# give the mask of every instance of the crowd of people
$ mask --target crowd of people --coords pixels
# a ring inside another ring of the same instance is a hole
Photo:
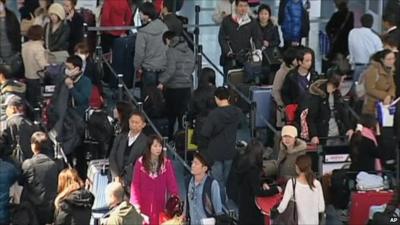
[[[362,27],[354,28],[355,15],[350,10],[346,0],[335,0],[337,10],[325,28],[331,42],[331,50],[327,56],[328,69],[319,74],[315,68],[315,52],[303,44],[303,39],[309,36],[309,1],[281,0],[276,21],[270,6],[249,0],[221,0],[213,15],[213,21],[220,27],[217,39],[221,48],[220,64],[223,68],[224,86],[216,87],[216,72],[211,68],[202,68],[197,77],[197,89],[193,85],[193,72],[197,66],[187,30],[184,26],[185,18],[176,14],[171,1],[150,1],[104,0],[98,20],[101,26],[129,26],[134,25],[134,16],[139,14],[141,24],[136,33],[116,30],[102,32],[100,44],[104,53],[117,51],[115,42],[135,37],[132,65],[136,72],[130,75],[140,79],[140,95],[134,97],[143,102],[143,108],[133,105],[131,99],[118,99],[106,96],[107,88],[114,92],[111,71],[94,61],[93,50],[82,28],[87,15],[76,9],[77,0],[64,0],[63,5],[49,0],[25,1],[20,7],[21,25],[15,13],[6,7],[6,0],[0,0],[0,193],[0,224],[29,224],[33,225],[56,224],[89,224],[93,222],[92,209],[96,198],[104,194],[109,211],[97,222],[108,225],[137,224],[203,224],[212,222],[219,224],[232,219],[226,209],[227,203],[234,199],[239,209],[237,224],[264,224],[265,218],[254,201],[255,197],[283,195],[282,201],[271,210],[272,220],[279,218],[289,207],[292,198],[296,198],[297,224],[319,224],[325,211],[324,192],[312,159],[307,153],[310,145],[350,145],[351,171],[395,170],[399,130],[397,104],[400,60],[396,60],[400,36],[397,15],[387,14],[383,17],[385,32],[378,35],[372,28],[374,22],[372,15],[366,14],[360,18]],[[237,134],[248,114],[230,89],[232,69],[243,69],[242,83],[237,84],[240,89],[270,85],[273,102],[268,108],[273,112],[268,119],[280,132],[276,141],[254,139],[245,144],[242,151],[238,150]],[[197,145],[197,151],[192,154],[191,175],[188,179],[175,168],[174,160],[168,156],[165,140],[151,132],[146,116],[179,148],[179,132],[190,127],[192,134],[185,138],[183,146],[189,143]],[[104,193],[91,192],[95,184],[87,174],[89,160],[107,158],[108,186],[100,188]],[[341,88],[345,81],[351,81],[350,93],[342,93]],[[355,121],[349,112],[350,107],[360,114],[360,121]],[[48,84],[54,85],[49,98],[44,95]],[[271,153],[266,146],[274,146]],[[282,32],[282,41],[279,35],[279,28]],[[381,113],[386,108],[390,113]],[[184,1],[179,1],[178,9]]]

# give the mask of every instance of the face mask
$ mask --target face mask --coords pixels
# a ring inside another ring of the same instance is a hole
[[[72,70],[66,68],[65,71],[65,75],[70,76],[72,75]]]
[[[81,54],[77,53],[76,55],[80,57],[82,60],[82,61],[86,61],[87,57],[85,54]]]

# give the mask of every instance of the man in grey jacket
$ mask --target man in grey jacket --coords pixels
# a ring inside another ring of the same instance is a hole
[[[146,2],[140,8],[140,14],[143,25],[138,31],[135,46],[134,66],[139,72],[143,74],[142,79],[143,86],[142,93],[142,97],[146,97],[145,91],[147,87],[153,87],[157,86],[159,76],[166,68],[166,54],[167,46],[163,44],[162,37],[163,33],[168,30],[167,26],[158,18],[158,15],[152,3]]]
[[[161,89],[165,88],[164,94],[168,111],[167,111],[169,123],[169,138],[173,138],[175,123],[178,119],[179,130],[183,128],[182,120],[183,114],[187,111],[187,107],[190,100],[192,85],[192,74],[195,68],[194,53],[188,46],[184,38],[171,31],[164,32],[163,39],[164,43],[169,47],[167,51],[167,67],[165,72],[163,72],[159,78],[159,83],[158,88]]]

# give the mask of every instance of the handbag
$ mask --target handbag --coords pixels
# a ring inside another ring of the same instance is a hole
[[[273,224],[276,225],[298,225],[298,218],[296,202],[295,193],[296,181],[293,177],[292,180],[293,195],[292,199],[289,202],[284,212],[281,213],[274,219]]]
[[[45,51],[45,55],[47,60],[50,65],[55,64],[60,64],[64,63],[69,56],[68,52],[66,50],[54,51],[50,51],[49,48],[49,40],[50,32],[50,28],[49,24],[46,28],[45,42],[47,50]]]
[[[279,47],[269,47],[271,48],[266,48],[263,52],[263,54],[265,58],[269,65],[277,65],[282,63],[282,55],[280,51]]]

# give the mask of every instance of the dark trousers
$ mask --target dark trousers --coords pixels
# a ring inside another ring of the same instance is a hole
[[[27,83],[26,98],[29,103],[32,106],[30,107],[36,108],[38,107],[41,99],[41,90],[40,79],[27,79],[26,81]]]
[[[113,44],[115,39],[119,37],[107,33],[103,33],[101,36],[101,45],[103,53],[103,54],[108,53],[112,50]],[[111,72],[108,67],[104,64],[103,63],[104,73],[103,81],[106,83],[110,83],[112,79],[112,75]]]
[[[177,119],[178,121],[178,130],[184,129],[183,128],[183,122],[182,120],[183,116],[187,110],[188,104],[190,100],[191,92],[191,88],[166,88],[165,93],[164,93],[167,109],[167,117],[168,115],[169,127],[168,125],[169,130],[168,134],[170,139],[172,139],[174,134],[174,129],[176,121]]]
[[[158,84],[158,79],[162,71],[155,71],[151,70],[143,69],[142,83],[142,87],[141,94],[143,100],[147,95],[148,91],[146,91],[150,88],[155,88]]]

